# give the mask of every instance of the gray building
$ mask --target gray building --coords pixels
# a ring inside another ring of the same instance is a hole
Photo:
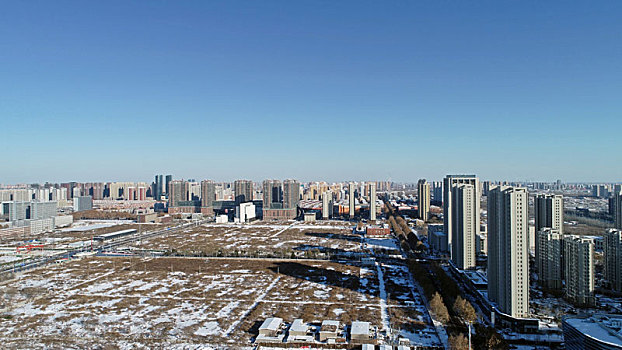
[[[612,208],[614,220],[614,227],[618,229],[622,229],[622,193],[618,187],[616,187],[616,189],[613,194],[612,199]]]
[[[9,201],[2,203],[2,210],[3,214],[7,216],[8,220],[11,221],[24,220],[29,218],[29,210],[30,202],[22,201]]]
[[[622,292],[622,230],[614,229],[608,229],[604,235],[603,253],[604,263],[604,276],[613,290],[620,292]]]
[[[200,185],[201,187],[201,206],[204,208],[213,208],[213,203],[216,199],[215,184],[212,180],[203,180]]]
[[[528,209],[529,203],[527,189],[505,186],[498,186],[491,189],[488,196],[488,298],[497,305],[500,311],[513,317],[529,317],[529,288]]]
[[[156,175],[153,190],[153,196],[155,200],[160,200],[164,192],[164,176],[162,175]]]
[[[58,202],[54,201],[44,202],[36,202],[34,201],[30,203],[30,218],[35,220],[51,218],[57,216]]]
[[[534,199],[534,205],[535,227],[536,232],[546,227],[559,230],[560,234],[563,234],[563,224],[564,220],[563,198],[561,195],[545,194],[537,194]]]
[[[77,196],[73,198],[73,206],[74,212],[84,211],[87,210],[91,210],[93,207],[93,200],[91,196]]]

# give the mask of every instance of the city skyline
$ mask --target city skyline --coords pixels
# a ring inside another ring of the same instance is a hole
[[[0,138],[4,156],[0,183],[147,179],[164,167],[184,178],[208,174],[212,179],[322,178],[328,181],[358,177],[403,182],[420,178],[439,179],[449,173],[476,173],[483,179],[534,180],[576,182],[618,182],[622,172],[615,131],[622,126],[618,63],[622,60],[618,35],[622,30],[620,3],[574,4],[549,2],[424,4],[296,3],[140,3],[110,2],[101,4],[66,1],[50,3],[7,2],[0,20],[0,72],[5,83],[0,86],[0,119],[11,131]],[[303,156],[312,144],[320,167]],[[345,152],[351,144],[355,151]]]

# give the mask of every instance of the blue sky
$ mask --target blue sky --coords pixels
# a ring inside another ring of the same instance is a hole
[[[239,178],[290,178],[334,181],[343,179],[413,181],[419,178],[438,179],[448,173],[477,173],[482,179],[592,181],[622,181],[622,157],[620,139],[622,112],[622,2],[514,1],[183,1],[5,1],[0,4],[0,122],[2,155],[0,183],[51,181],[150,180],[155,173],[172,173],[177,178],[228,180]]]

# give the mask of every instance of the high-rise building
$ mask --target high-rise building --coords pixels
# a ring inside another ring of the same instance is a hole
[[[172,175],[166,175],[165,178],[164,186],[163,191],[167,192],[164,194],[169,195],[169,185],[172,180]]]
[[[603,251],[604,265],[604,276],[607,281],[613,290],[620,292],[622,292],[622,230],[614,229],[608,229],[604,235]]]
[[[479,233],[474,230],[479,229],[479,224],[474,224],[473,220],[477,220],[477,216],[473,214],[474,207],[472,198],[476,196],[476,190],[472,184],[461,183],[453,187],[452,191],[451,204],[453,212],[452,218],[453,242],[451,249],[451,258],[456,267],[463,269],[475,268],[476,264],[476,239]]]
[[[8,216],[8,221],[13,221],[24,220],[29,218],[29,212],[30,208],[29,207],[30,203],[25,201],[9,201],[2,203],[3,208],[2,213]]]
[[[200,182],[201,192],[201,208],[213,208],[213,203],[216,197],[215,190],[215,183],[211,180],[205,180]]]
[[[376,184],[375,182],[371,182],[370,184],[369,182],[369,192],[370,212],[370,221],[375,221],[376,219],[376,198],[377,200],[376,191]]]
[[[278,180],[263,180],[263,209],[282,209],[282,191],[281,182]]]
[[[432,182],[432,187],[431,191],[432,191],[431,195],[433,200],[438,203],[442,203],[443,199],[443,182],[441,181],[436,181]]]
[[[622,229],[622,191],[620,191],[618,187],[613,193],[612,199],[613,207],[614,227],[618,229]]]
[[[253,182],[249,180],[237,180],[234,182],[235,202],[237,206],[241,203],[248,202],[253,200]]]
[[[136,195],[136,199],[140,201],[145,201],[147,196],[147,187],[145,186],[138,186],[137,189]]]
[[[553,229],[546,227],[536,232],[537,248],[535,252],[539,284],[544,288],[549,289],[561,289],[562,287],[562,239],[562,235],[558,229]]]
[[[53,217],[57,215],[58,202],[54,201],[42,202],[38,202],[34,201],[30,203],[30,219],[38,220],[41,219],[45,219]]]
[[[537,232],[546,227],[559,230],[559,234],[563,234],[563,224],[564,220],[563,211],[563,198],[561,195],[543,194],[539,194],[535,196],[534,204],[535,224],[535,231]]]
[[[430,187],[428,182],[424,179],[420,179],[418,182],[418,215],[420,219],[424,221],[428,221],[429,217],[430,203]]]
[[[168,185],[167,193],[169,197],[168,200],[168,207],[178,207],[182,201],[186,201],[188,193],[188,183],[183,180],[171,180]]]
[[[263,183],[263,216],[264,220],[291,220],[296,218],[298,211],[297,207],[300,197],[300,183],[295,180],[285,180],[282,186],[280,180],[265,180]]]
[[[483,181],[482,184],[482,194],[483,196],[487,196],[490,190],[492,184],[491,181]]]
[[[73,206],[74,212],[84,211],[87,210],[91,210],[93,207],[93,200],[91,196],[78,196],[73,198]]]
[[[563,240],[564,250],[565,290],[565,297],[576,305],[583,306],[590,306],[595,304],[595,299],[594,292],[595,288],[594,279],[594,244],[592,239],[574,235],[569,236],[565,236]]]
[[[443,185],[444,228],[448,241],[448,248],[451,253],[452,260],[457,267],[462,269],[466,269],[474,267],[476,263],[476,238],[480,231],[480,190],[479,179],[474,175],[448,175],[444,178]]]
[[[324,220],[328,220],[332,216],[333,210],[333,203],[332,192],[330,191],[324,191],[322,195],[322,217]]]
[[[348,192],[349,200],[349,216],[351,219],[354,218],[355,214],[355,183],[352,182],[348,184],[348,188],[349,194]]]
[[[153,189],[153,196],[155,200],[160,200],[162,195],[165,191],[164,184],[164,176],[162,175],[156,175],[155,177],[155,181]]]
[[[300,198],[300,183],[295,180],[288,179],[283,182],[283,209],[297,209]]]
[[[491,189],[488,196],[488,298],[497,305],[500,311],[513,317],[529,317],[529,287],[528,212],[529,201],[527,189],[507,186],[498,186]]]

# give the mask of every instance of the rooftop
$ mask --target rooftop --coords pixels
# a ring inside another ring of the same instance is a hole
[[[260,330],[266,329],[271,330],[278,330],[282,322],[282,318],[274,317],[270,317],[272,318],[267,318],[260,327]]]
[[[614,315],[610,314],[602,315],[593,315],[587,318],[582,318],[576,317],[564,319],[564,322],[584,334],[602,342],[618,346],[622,343],[622,315]]]
[[[354,321],[352,323],[351,330],[351,334],[354,335],[368,335],[369,333],[370,326],[370,322]]]

